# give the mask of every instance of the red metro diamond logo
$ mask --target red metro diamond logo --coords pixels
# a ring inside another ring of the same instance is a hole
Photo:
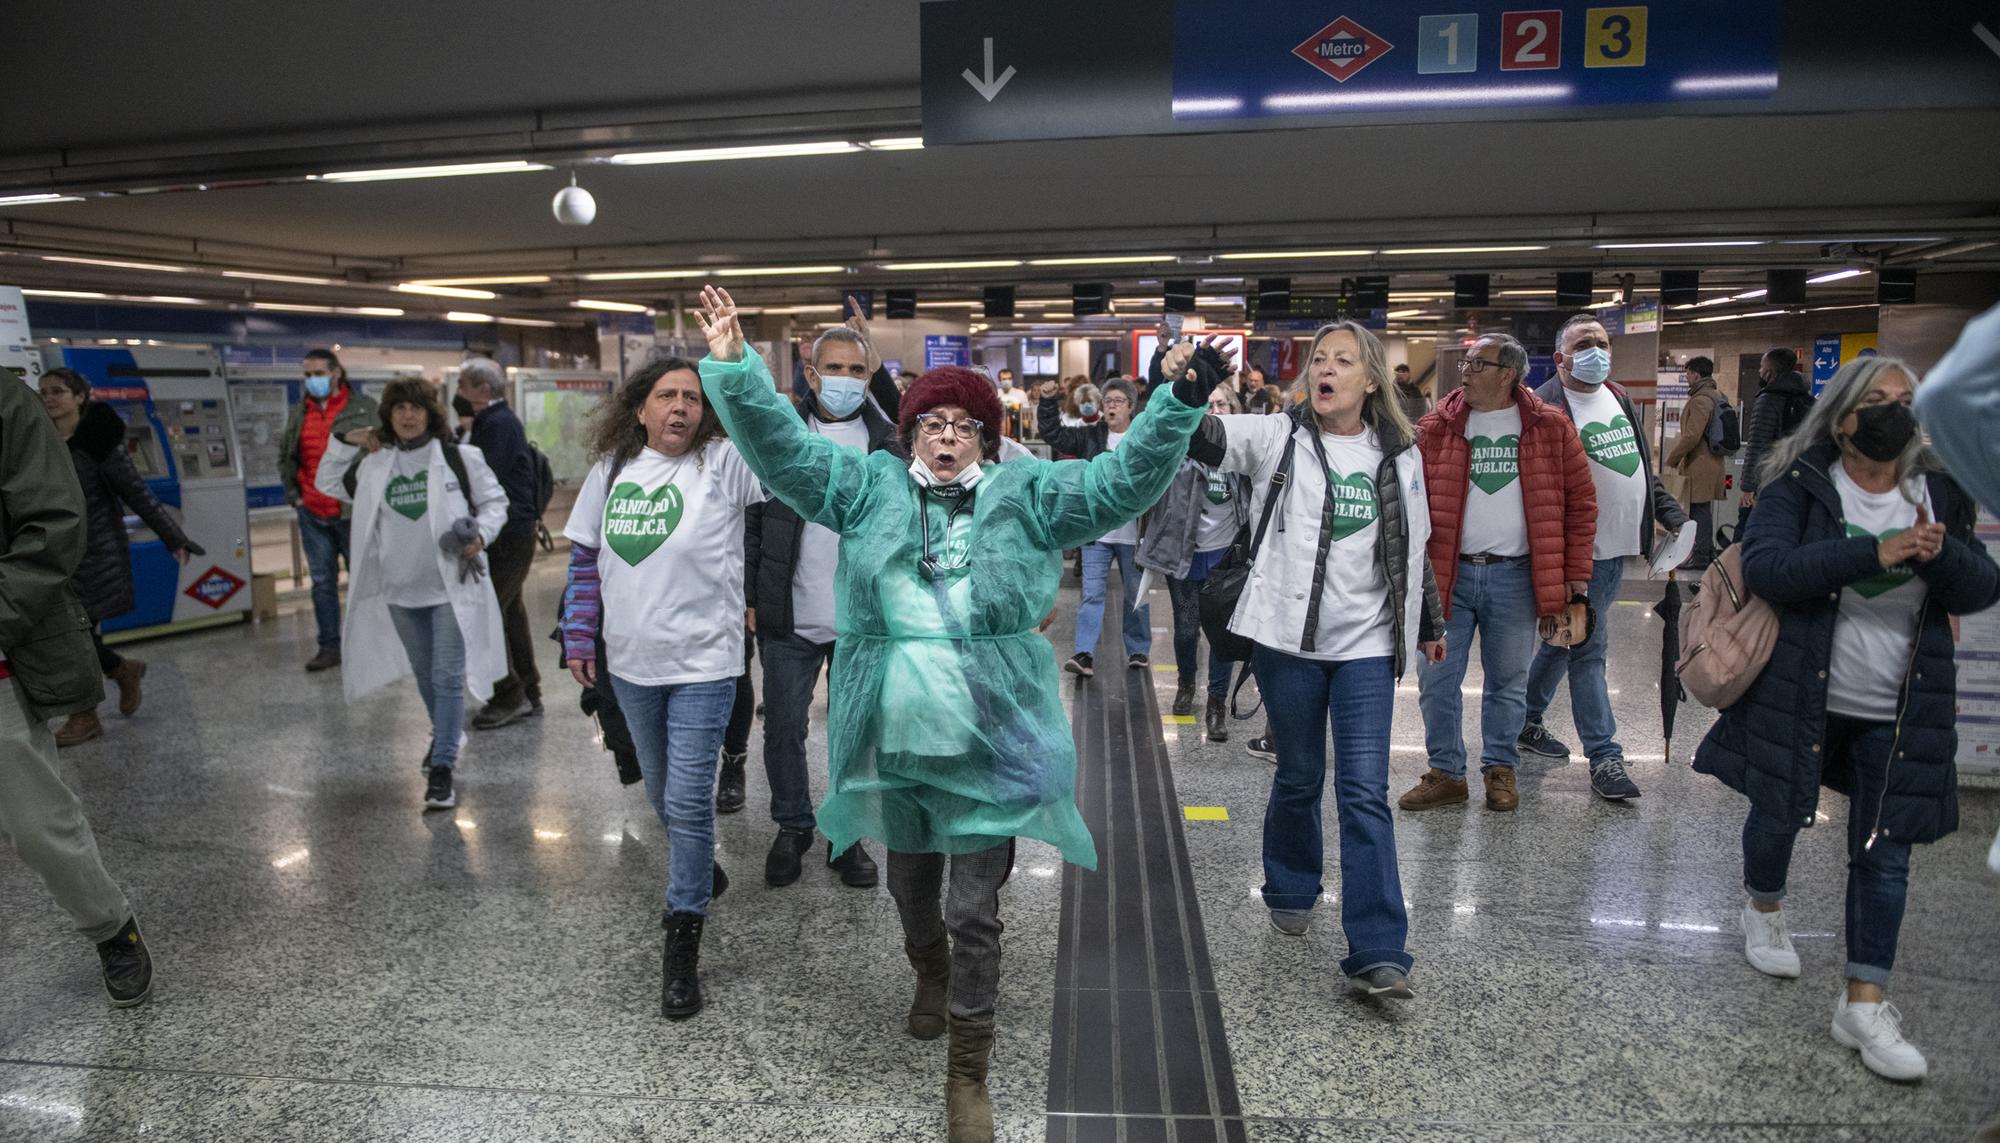
[[[1305,40],[1293,49],[1293,54],[1336,80],[1343,83],[1392,50],[1391,44],[1348,17],[1342,16]]]
[[[218,610],[245,586],[245,580],[218,566],[213,566],[185,590],[186,595]]]

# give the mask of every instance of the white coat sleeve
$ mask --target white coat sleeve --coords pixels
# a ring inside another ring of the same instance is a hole
[[[471,483],[471,498],[478,506],[476,522],[484,542],[489,545],[496,539],[506,522],[509,502],[504,490],[477,446],[459,445],[459,451],[467,471],[467,477]]]
[[[353,498],[344,484],[344,476],[354,464],[361,449],[330,435],[325,453],[321,457],[315,476],[315,486],[319,492],[340,502],[351,503]]]
[[[2000,435],[2000,305],[1968,324],[1960,338],[1917,389],[1915,410],[1953,478],[1989,511],[2000,513]]]

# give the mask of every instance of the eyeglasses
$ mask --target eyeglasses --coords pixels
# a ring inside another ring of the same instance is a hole
[[[1472,374],[1479,374],[1490,368],[1505,368],[1499,362],[1474,356],[1463,359],[1460,363],[1459,368],[1461,373]]]
[[[975,418],[967,418],[954,421],[948,420],[939,414],[925,413],[917,418],[920,430],[925,437],[932,438],[942,437],[948,428],[958,440],[971,440],[979,436],[985,429],[985,423]]]

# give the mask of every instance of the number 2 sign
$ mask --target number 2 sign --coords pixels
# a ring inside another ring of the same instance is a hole
[[[1504,12],[1501,18],[1501,71],[1555,69],[1560,66],[1562,47],[1562,11],[1557,9]]]

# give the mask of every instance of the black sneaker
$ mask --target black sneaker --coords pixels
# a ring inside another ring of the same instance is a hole
[[[525,702],[504,705],[488,702],[472,720],[471,725],[474,730],[488,730],[497,729],[511,724],[529,715],[531,707]]]
[[[424,802],[424,807],[427,811],[451,809],[456,806],[456,795],[453,779],[454,771],[452,767],[435,766],[430,768]]]
[[[133,917],[128,919],[116,935],[96,946],[101,961],[104,981],[111,1004],[118,1008],[129,1008],[145,1003],[152,992],[153,968],[148,949]]]
[[[719,814],[728,814],[741,811],[746,803],[745,778],[746,754],[732,754],[725,752],[721,755],[714,811]]]
[[[1093,656],[1086,652],[1078,652],[1063,664],[1063,671],[1087,678],[1094,676]]]
[[[1642,793],[1626,772],[1622,758],[1610,757],[1593,763],[1591,767],[1591,782],[1594,792],[1606,800],[1623,801],[1640,797]]]
[[[1150,661],[1148,656],[1144,654],[1134,654],[1127,657],[1127,669],[1146,669],[1150,667]]]
[[[1550,735],[1541,723],[1527,723],[1517,738],[1517,746],[1520,751],[1553,760],[1566,761],[1571,753],[1566,744]]]
[[[305,665],[305,670],[309,672],[318,672],[339,667],[342,661],[340,648],[322,648]]]
[[[1269,733],[1260,736],[1252,738],[1246,745],[1247,752],[1253,756],[1268,760],[1276,761],[1276,751],[1273,738]]]
[[[803,854],[812,848],[814,838],[813,831],[788,828],[781,828],[767,855],[766,868],[766,881],[770,887],[783,887],[795,883],[801,875]]]
[[[830,840],[828,846],[829,854],[828,867],[837,871],[843,884],[854,888],[874,888],[878,883],[880,873],[876,864],[858,841],[838,856],[832,855]]]
[[[1412,999],[1415,995],[1406,975],[1396,967],[1383,965],[1371,969],[1359,975],[1348,977],[1351,990],[1360,996],[1398,999]]]

